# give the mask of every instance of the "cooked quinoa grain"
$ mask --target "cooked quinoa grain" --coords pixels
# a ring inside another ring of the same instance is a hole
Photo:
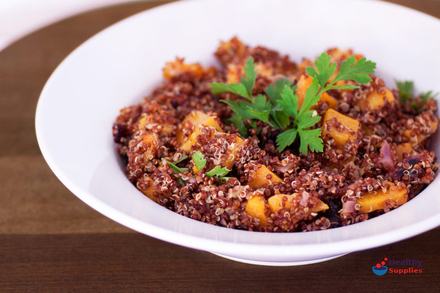
[[[162,206],[192,219],[224,227],[256,231],[276,232],[321,230],[362,222],[391,210],[405,203],[423,190],[433,180],[438,167],[434,153],[429,151],[430,137],[437,130],[439,119],[436,114],[437,102],[431,99],[424,103],[417,97],[406,103],[400,104],[397,91],[388,89],[381,77],[371,75],[372,81],[353,90],[329,90],[327,99],[321,99],[313,109],[323,118],[313,127],[322,129],[323,152],[302,154],[296,142],[280,153],[275,142],[282,130],[276,129],[261,121],[256,122],[256,128],[249,129],[250,137],[242,137],[229,119],[233,113],[229,106],[220,100],[239,100],[237,95],[230,93],[215,95],[209,90],[212,82],[238,83],[244,73],[244,66],[250,55],[254,58],[258,72],[253,94],[263,94],[267,87],[282,78],[287,78],[297,85],[307,79],[306,66],[313,66],[312,60],[304,59],[299,65],[275,51],[262,47],[251,48],[234,38],[227,42],[222,42],[215,53],[222,67],[204,67],[198,64],[188,64],[179,58],[166,64],[163,70],[164,82],[138,104],[122,109],[113,126],[113,136],[119,153],[126,161],[127,177],[142,193]],[[343,60],[353,55],[358,59],[362,56],[349,50],[329,49],[328,53],[339,68]],[[225,178],[207,175],[217,166],[230,170]],[[199,171],[192,157],[195,152],[201,152],[206,163]]]

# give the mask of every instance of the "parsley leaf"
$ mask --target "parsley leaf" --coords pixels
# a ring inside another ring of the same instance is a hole
[[[254,60],[251,56],[247,61],[245,66],[244,67],[245,77],[241,77],[241,85],[243,85],[246,89],[249,97],[252,97],[253,88],[254,86],[257,74],[257,70],[255,68],[254,64]]]
[[[404,104],[410,101],[409,105],[414,108],[417,113],[421,113],[424,109],[424,107],[429,99],[435,98],[439,93],[433,94],[433,91],[429,91],[425,93],[421,93],[420,95],[416,96],[414,94],[414,81],[405,81],[401,82],[396,80],[396,84],[399,91],[398,94],[400,103]]]
[[[316,152],[322,152],[323,150],[323,142],[321,138],[319,137],[321,134],[321,129],[317,128],[318,129],[309,130],[299,129],[298,132],[300,139],[301,144],[300,145],[300,152],[304,154],[307,154],[307,150],[309,147],[311,151]]]
[[[316,105],[320,98],[322,93],[321,92],[318,96],[319,88],[319,84],[317,78],[313,78],[311,85],[307,88],[305,96],[303,103],[299,112],[299,116],[300,115],[304,112],[309,110],[312,106]]]
[[[342,62],[339,72],[335,78],[331,83],[332,85],[338,81],[343,80],[352,80],[361,84],[365,84],[372,81],[371,77],[367,74],[373,74],[375,71],[376,65],[377,64],[371,61],[367,61],[366,58],[362,58],[356,62],[356,57],[352,56]]]
[[[246,137],[248,137],[248,131],[246,127],[243,118],[239,115],[234,113],[228,121],[228,123],[232,123],[235,125],[236,129],[238,129],[241,136]]]
[[[316,115],[316,111],[309,109],[315,104],[316,104],[320,97],[318,80],[314,78],[311,85],[307,90],[303,104],[299,112],[298,111],[298,97],[290,88],[285,87],[282,95],[282,99],[278,102],[283,108],[286,113],[294,118],[294,122],[292,128],[278,135],[276,142],[279,151],[283,151],[288,146],[292,144],[299,134],[300,142],[300,152],[306,155],[309,148],[313,151],[321,149],[318,144],[322,144],[322,140],[319,137],[321,133],[320,129],[308,130],[306,129],[314,126],[322,118],[318,115]],[[318,136],[313,139],[312,135]]]
[[[285,88],[289,88],[292,92],[296,90],[296,86],[292,86],[292,81],[285,78],[275,81],[275,86],[271,85],[264,91],[269,97],[273,105],[271,112],[271,116],[273,120],[273,124],[277,127],[275,128],[283,129],[287,128],[290,124],[290,120],[289,115],[285,113],[283,107],[281,106],[282,100],[282,93]]]
[[[285,78],[275,81],[275,87],[274,85],[270,85],[265,91],[265,92],[270,98],[272,102],[272,103],[276,103],[277,101],[281,99],[281,95],[285,87],[286,86],[290,87],[293,91],[296,89],[296,86],[292,86],[292,81],[289,80]]]
[[[214,177],[218,178],[221,182],[229,180],[229,179],[233,177],[223,177],[228,174],[230,170],[226,169],[225,167],[215,166],[214,168],[209,171],[205,173],[207,177]],[[192,158],[198,171],[202,170],[206,165],[207,161],[204,157],[203,153],[199,151],[197,151],[193,154]]]
[[[297,96],[291,88],[287,86],[285,86],[282,94],[281,95],[281,100],[278,101],[278,103],[286,114],[291,116],[295,119],[296,119],[298,112],[298,98]]]
[[[212,93],[216,94],[227,92],[231,92],[247,99],[246,101],[222,101],[230,106],[235,113],[230,119],[242,135],[247,135],[247,125],[255,129],[257,120],[264,122],[274,128],[284,130],[276,139],[277,147],[280,152],[290,145],[299,137],[300,141],[300,153],[307,154],[308,150],[322,152],[323,148],[320,129],[311,129],[322,119],[311,108],[317,104],[324,92],[334,89],[356,89],[358,85],[348,84],[336,86],[335,83],[342,80],[350,80],[360,84],[364,84],[372,81],[369,75],[375,72],[376,64],[363,58],[358,60],[353,56],[342,62],[337,75],[331,82],[327,82],[335,73],[337,69],[337,63],[331,63],[331,56],[323,52],[314,62],[315,67],[306,67],[307,74],[312,77],[312,83],[307,89],[300,109],[298,111],[298,97],[295,93],[296,88],[289,79],[276,80],[275,85],[270,85],[265,91],[266,96],[259,94],[255,98],[252,94],[257,74],[252,56],[248,59],[244,68],[245,76],[241,78],[241,83],[228,85],[219,83],[211,84]],[[217,166],[212,171],[221,167]]]
[[[269,120],[269,116],[271,112],[272,107],[271,102],[267,100],[265,96],[261,95],[258,95],[255,99],[251,105],[247,105],[247,109],[246,107],[245,112],[252,116],[252,118],[263,121],[272,126],[272,124]]]
[[[282,151],[283,150],[288,146],[292,144],[295,140],[297,136],[298,130],[294,128],[292,128],[278,135],[276,140],[278,148],[278,149]]]
[[[247,99],[253,101],[252,97],[252,93],[255,82],[256,76],[257,76],[257,72],[253,63],[253,59],[251,56],[244,67],[245,77],[241,77],[241,84],[237,84],[211,83],[210,85],[211,89],[214,94],[219,94],[223,93],[228,92],[234,93]]]
[[[440,94],[438,93],[433,94],[433,91],[429,91],[425,93],[422,93],[420,96],[420,97],[425,104],[429,99],[433,99],[434,98],[438,95]]]
[[[309,110],[301,114],[299,117],[298,129],[304,129],[309,128],[313,126],[320,121],[321,117],[318,115],[317,115],[316,111]]]
[[[312,77],[316,77],[317,80],[320,86],[323,88],[329,79],[335,71],[338,64],[334,63],[330,64],[331,58],[332,57],[325,53],[322,53],[320,57],[319,56],[315,62],[315,65],[319,72],[319,73],[312,67],[307,67],[306,70],[307,74],[311,76]]]
[[[221,167],[217,165],[211,170],[210,171],[205,173],[208,177],[212,177],[216,176],[220,178],[228,174],[229,172],[229,170],[224,167]]]
[[[249,99],[249,96],[246,87],[242,84],[229,84],[231,85],[220,83],[211,83],[210,85],[211,89],[214,94],[219,94],[227,92],[231,92],[243,97]]]
[[[401,103],[404,103],[409,99],[413,97],[414,82],[410,81],[406,81],[402,82],[396,81],[396,84],[399,91],[398,96],[399,94],[399,99]]]
[[[200,151],[196,151],[193,155],[192,158],[198,171],[202,170],[206,165],[207,162],[203,155]]]

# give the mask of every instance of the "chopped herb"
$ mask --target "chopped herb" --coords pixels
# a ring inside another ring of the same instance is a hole
[[[193,155],[192,158],[198,171],[202,170],[206,165],[206,161],[207,162],[203,155],[200,151],[196,151]]]
[[[176,161],[172,162],[175,164],[177,164],[187,159],[189,157],[185,154],[186,153],[182,154],[180,158]]]
[[[182,155],[178,160],[173,162],[168,162],[167,160],[167,165],[176,173],[182,173],[190,169],[186,168],[181,168],[177,166],[177,164],[187,159],[189,157],[185,154],[182,154]]]
[[[419,101],[414,95],[414,82],[412,81],[405,81],[401,82],[396,80],[396,84],[399,91],[398,96],[399,94],[399,97],[400,103],[404,104],[408,101],[411,101],[410,106],[415,109],[418,113],[422,112],[424,107],[429,99],[431,99],[435,98],[438,94],[439,93],[433,94],[433,91],[429,91],[425,93],[421,93],[418,97],[421,99]]]
[[[227,123],[233,123],[235,126],[239,131],[240,135],[244,137],[248,137],[248,131],[246,127],[243,119],[240,115],[236,114],[233,114]]]
[[[422,93],[420,96],[420,97],[425,104],[429,99],[433,99],[438,95],[440,94],[438,93],[433,94],[433,91],[429,91],[425,93]]]
[[[204,173],[209,177],[213,177],[215,176],[219,178],[220,178],[228,174],[229,172],[229,170],[224,167],[216,166],[213,169],[208,172]]]
[[[255,98],[252,94],[257,74],[252,56],[248,60],[244,69],[245,75],[241,80],[240,84],[211,83],[211,87],[213,94],[220,94],[226,92],[234,93],[246,99],[237,101],[223,100],[236,114],[230,119],[244,137],[247,133],[246,124],[255,129],[257,120],[262,121],[274,128],[284,130],[276,139],[278,150],[282,151],[299,137],[301,153],[307,154],[308,150],[319,152],[323,152],[323,142],[320,137],[321,129],[310,129],[318,123],[321,117],[316,112],[310,109],[317,104],[324,92],[334,89],[354,89],[359,87],[355,85],[345,85],[335,86],[336,82],[344,80],[351,80],[363,85],[373,80],[369,75],[375,73],[376,64],[363,58],[357,61],[354,55],[342,62],[338,73],[334,79],[328,83],[329,78],[334,74],[337,68],[337,63],[331,63],[331,56],[323,52],[314,63],[316,68],[306,67],[307,74],[312,77],[312,83],[306,91],[305,97],[301,107],[298,112],[298,98],[295,92],[296,88],[289,79],[283,79],[279,80],[265,90],[266,96],[259,94]]]
[[[401,103],[404,103],[409,99],[413,97],[414,82],[410,81],[406,81],[402,82],[396,81],[396,84],[399,91],[399,99]]]
[[[183,168],[177,167],[174,163],[168,162],[167,161],[168,166],[175,172],[178,173],[182,173],[189,170],[188,168]]]
[[[229,180],[232,177],[223,177],[228,174],[230,170],[227,169],[223,167],[217,166],[214,167],[214,168],[209,171],[205,173],[207,177],[214,177],[218,178],[221,182]],[[203,155],[200,151],[196,151],[193,155],[193,159],[197,170],[201,170],[206,166],[206,162],[207,162]]]

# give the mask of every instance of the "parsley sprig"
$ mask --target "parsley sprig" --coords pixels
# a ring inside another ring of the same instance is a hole
[[[327,82],[337,69],[337,63],[331,63],[331,56],[323,52],[314,63],[316,68],[306,67],[307,74],[313,78],[310,86],[306,91],[304,101],[298,111],[298,97],[295,92],[296,88],[290,80],[286,79],[279,80],[265,90],[265,95],[259,94],[254,98],[253,91],[257,74],[252,56],[248,59],[244,68],[245,75],[238,84],[211,83],[211,89],[214,94],[219,94],[227,92],[234,93],[246,100],[223,100],[236,113],[230,118],[242,136],[248,136],[248,126],[256,129],[256,121],[263,121],[273,128],[284,130],[277,138],[276,142],[279,152],[294,143],[299,136],[300,144],[300,152],[306,155],[309,149],[314,152],[323,152],[323,142],[320,137],[321,129],[313,128],[322,118],[311,108],[316,105],[324,92],[334,89],[354,89],[359,87],[351,84],[341,85],[335,85],[338,81],[349,80],[364,84],[372,81],[369,75],[375,73],[376,64],[363,58],[357,61],[354,55],[342,62],[338,73],[332,81]]]
[[[399,91],[398,96],[399,94],[399,99],[401,103],[405,103],[408,100],[413,97],[414,82],[412,81],[403,81],[405,82],[396,81],[396,84]]]
[[[414,82],[412,81],[398,81],[396,80],[397,89],[399,90],[399,99],[402,104],[406,103],[408,100],[413,99],[415,98],[414,93]],[[422,101],[423,105],[425,105],[428,100],[431,99],[435,98],[439,93],[435,93],[435,94],[431,91],[425,93],[421,93],[419,96]],[[414,102],[410,104],[413,108],[417,108],[417,103]]]

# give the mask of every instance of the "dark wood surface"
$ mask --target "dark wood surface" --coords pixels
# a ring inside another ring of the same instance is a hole
[[[46,81],[59,63],[73,50],[84,41],[106,27],[137,12],[159,5],[165,2],[142,2],[106,8],[83,14],[63,21],[29,35],[0,52],[0,292],[193,292],[284,292],[325,291],[354,292],[359,291],[438,292],[440,287],[440,228],[436,229],[408,240],[383,247],[355,253],[324,263],[298,267],[267,267],[247,265],[226,260],[206,252],[197,251],[162,242],[134,232],[110,220],[88,207],[67,190],[55,177],[42,158],[35,138],[34,117],[38,97]],[[413,259],[422,260],[423,274],[374,276],[370,268],[385,257],[396,259]],[[397,3],[440,17],[440,0],[392,0]]]

